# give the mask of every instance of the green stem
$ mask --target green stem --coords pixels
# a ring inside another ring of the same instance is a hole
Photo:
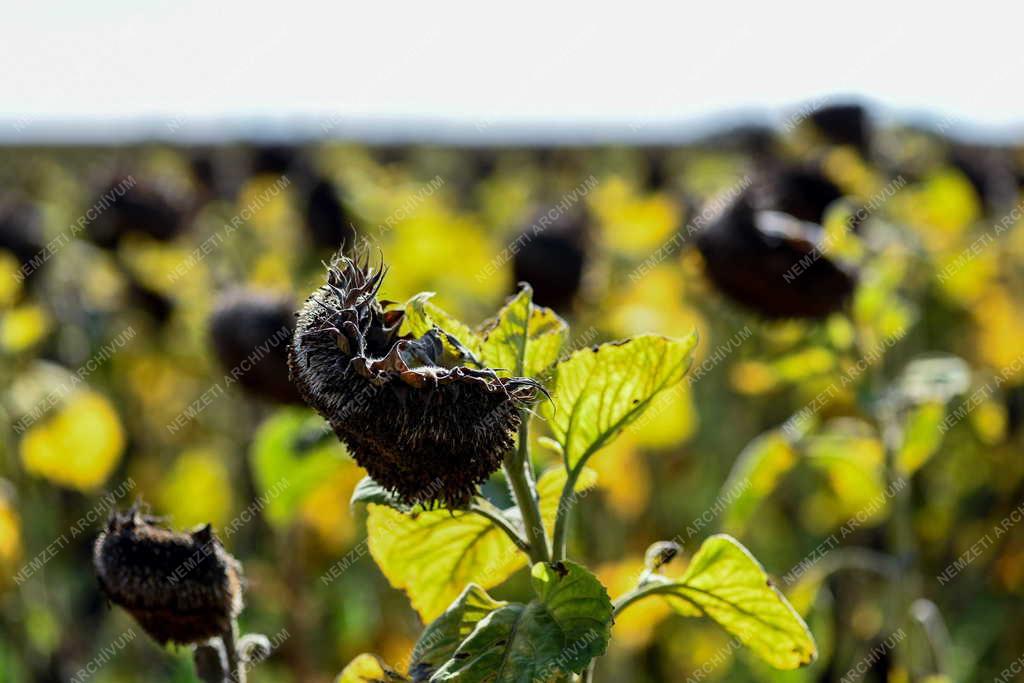
[[[525,534],[529,545],[528,553],[532,562],[548,562],[550,558],[546,535],[539,509],[539,503],[533,481],[532,464],[529,457],[528,430],[528,414],[522,414],[521,418],[518,447],[509,451],[505,456],[504,469],[517,505],[521,512]]]
[[[575,500],[575,491],[576,483],[583,469],[583,464],[585,460],[581,460],[569,473],[565,484],[561,493],[557,510],[552,543],[553,561],[563,561],[566,557],[567,533],[569,513]]]
[[[660,593],[668,593],[672,591],[673,584],[655,583],[640,587],[621,596],[613,603],[613,618],[617,616],[628,607],[634,603],[646,597]]]
[[[502,512],[502,511],[485,499],[479,499],[470,504],[469,510],[489,520],[506,533],[515,545],[528,554],[530,553],[530,542],[522,536],[512,523]]]

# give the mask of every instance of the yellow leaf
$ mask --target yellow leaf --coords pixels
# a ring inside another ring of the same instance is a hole
[[[393,587],[406,591],[414,608],[425,622],[429,622],[444,612],[469,583],[475,583],[486,589],[498,585],[527,564],[525,555],[489,520],[475,513],[440,509],[406,514],[385,505],[369,504],[367,524],[370,553]],[[542,474],[537,483],[542,517],[550,535],[552,530],[561,492],[567,478],[564,467],[554,467]],[[592,487],[596,481],[596,472],[585,469],[577,481],[577,492]]]
[[[23,279],[20,272],[20,262],[12,253],[6,250],[0,249],[0,309],[4,309],[12,305],[18,298],[21,292]]]
[[[102,485],[120,461],[125,442],[124,432],[116,411],[106,398],[95,392],[84,390],[73,394],[54,416],[33,426],[24,436],[20,445],[21,460],[29,472],[47,478],[58,485],[88,491]]]
[[[27,304],[5,312],[0,319],[0,344],[5,350],[16,353],[29,348],[41,340],[50,330],[52,322],[49,315],[41,307],[31,304]]]
[[[405,590],[413,606],[425,623],[439,617],[468,583],[475,583],[486,589],[498,585],[526,564],[526,558],[510,539],[489,520],[472,512],[450,512],[444,509],[405,514],[387,506],[370,504],[368,508],[367,530],[371,555],[393,587]]]
[[[399,683],[410,680],[386,664],[377,656],[369,654],[362,654],[353,659],[337,678],[335,683]]]

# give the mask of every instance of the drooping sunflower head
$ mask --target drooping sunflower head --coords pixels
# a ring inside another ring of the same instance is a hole
[[[209,334],[218,359],[225,373],[238,380],[244,390],[263,399],[283,403],[301,404],[302,400],[288,376],[288,340],[294,332],[295,322],[293,313],[294,303],[284,297],[252,289],[233,289],[219,296],[209,320]]]
[[[225,550],[208,525],[188,533],[175,532],[160,525],[156,519],[141,513],[137,506],[124,513],[114,513],[94,545],[94,564],[101,587],[109,600],[127,610],[151,637],[161,644],[169,642],[183,644],[198,643],[225,633],[242,608],[241,564]]]
[[[746,191],[723,207],[696,238],[696,245],[703,259],[705,272],[718,290],[737,303],[769,319],[801,318],[820,319],[842,308],[854,293],[857,282],[857,271],[822,251],[824,232],[820,225],[800,220],[784,212],[759,208],[754,192]]]
[[[291,376],[305,400],[325,418],[356,459],[376,481],[408,503],[442,503],[454,508],[466,502],[501,464],[504,455],[513,445],[513,435],[520,425],[520,409],[536,400],[541,386],[531,379],[499,377],[493,370],[481,367],[441,330],[435,329],[418,338],[400,333],[404,312],[376,299],[385,273],[341,256],[328,267],[327,283],[313,293],[301,309],[290,352]]]

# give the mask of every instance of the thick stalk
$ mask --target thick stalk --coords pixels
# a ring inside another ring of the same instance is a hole
[[[246,683],[246,674],[245,663],[241,660],[238,650],[238,628],[236,620],[232,619],[231,625],[227,631],[222,635],[222,641],[227,655],[228,671],[228,676],[227,680],[231,683]]]
[[[517,505],[521,512],[524,529],[529,546],[529,555],[533,563],[551,560],[533,480],[532,465],[529,457],[528,432],[528,415],[523,413],[518,436],[519,440],[518,447],[509,451],[505,456],[504,469]]]

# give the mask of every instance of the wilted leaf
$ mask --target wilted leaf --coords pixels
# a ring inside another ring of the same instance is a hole
[[[571,468],[609,442],[624,428],[644,412],[659,393],[682,380],[689,367],[697,340],[696,334],[692,333],[680,340],[648,335],[578,351],[557,366],[557,378],[552,401],[543,405],[542,409],[555,438],[562,446],[565,458]]]
[[[537,489],[540,500],[539,505],[542,520],[548,533],[552,533],[559,505],[561,492],[567,480],[567,473],[564,467],[559,466],[550,468],[541,474],[537,481]],[[584,493],[596,485],[598,478],[596,471],[586,467],[576,481],[574,490],[578,494]]]

